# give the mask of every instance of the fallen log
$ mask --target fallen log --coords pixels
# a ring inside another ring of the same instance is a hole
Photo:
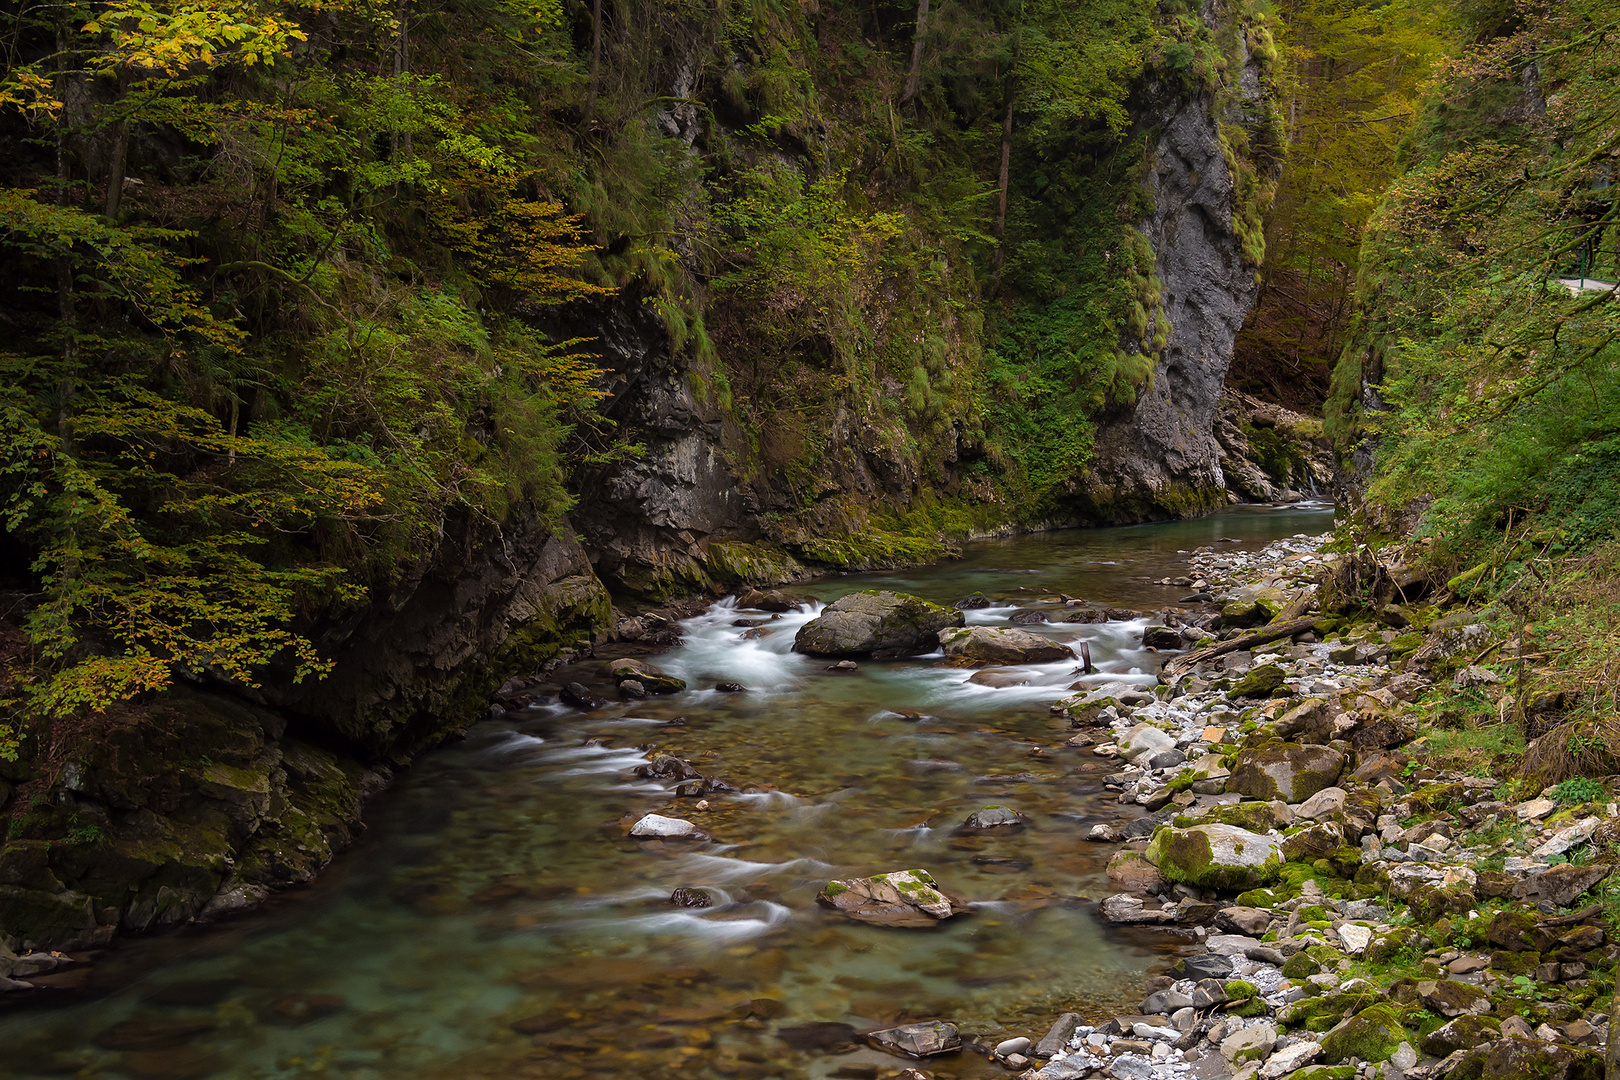
[[[1159,674],[1160,683],[1170,684],[1183,673],[1207,661],[1229,653],[1243,650],[1318,628],[1325,620],[1321,615],[1275,621],[1256,631],[1225,642],[1192,651],[1176,658],[1164,665]]]

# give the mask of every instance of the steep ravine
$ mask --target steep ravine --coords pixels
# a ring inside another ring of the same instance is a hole
[[[622,295],[573,310],[554,328],[559,337],[594,337],[612,396],[605,412],[643,452],[577,476],[578,505],[555,535],[531,515],[497,529],[483,522],[445,521],[437,551],[366,609],[314,630],[323,652],[337,662],[328,679],[295,683],[288,672],[271,672],[254,693],[198,684],[114,714],[72,750],[37,749],[35,760],[0,764],[0,800],[12,822],[0,859],[0,937],[13,946],[71,950],[103,945],[120,931],[145,931],[252,906],[274,889],[310,880],[359,830],[362,801],[416,755],[465,729],[500,682],[602,643],[615,625],[614,599],[623,604],[801,579],[817,571],[814,540],[858,536],[866,512],[898,513],[957,494],[962,481],[955,457],[934,464],[943,482],[924,481],[911,450],[849,409],[830,424],[821,495],[810,504],[770,469],[742,469],[750,437],[714,398],[648,305]],[[1236,192],[1217,109],[1241,126],[1244,105],[1220,105],[1208,93],[1167,103],[1146,120],[1161,131],[1147,176],[1154,208],[1140,228],[1152,248],[1170,334],[1153,379],[1133,404],[1103,418],[1075,514],[1057,525],[1116,523],[1201,514],[1239,498],[1280,494],[1299,481],[1277,475],[1267,490],[1237,428],[1216,440],[1216,415],[1232,344],[1254,295],[1253,272],[1234,224]],[[1222,455],[1244,462],[1242,496],[1228,495]],[[1013,517],[989,514],[979,532],[1012,528]]]

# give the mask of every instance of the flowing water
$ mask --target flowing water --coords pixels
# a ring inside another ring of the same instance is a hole
[[[863,663],[857,673],[828,672],[828,662],[789,652],[794,633],[821,604],[779,616],[738,610],[727,600],[683,625],[684,644],[653,659],[689,682],[687,693],[582,712],[540,707],[474,726],[466,741],[426,756],[368,809],[369,832],[310,889],[280,897],[250,918],[122,944],[93,969],[92,996],[61,1008],[16,1010],[0,1018],[0,1074],[122,1078],[436,1078],[827,1077],[900,1062],[851,1043],[852,1032],[910,1019],[949,1018],[975,1036],[1037,1035],[1058,1011],[1130,1007],[1164,945],[1107,929],[1093,915],[1109,850],[1082,840],[1092,823],[1120,817],[1099,758],[1062,745],[1070,733],[1048,707],[1078,681],[1153,683],[1154,657],[1137,649],[1142,621],[1024,626],[1066,642],[1088,641],[1100,672],[1082,681],[1071,662],[1011,669],[1013,686],[985,687],[932,658]],[[1331,511],[1319,506],[1236,511],[1189,523],[1048,534],[970,545],[963,559],[903,573],[832,578],[797,590],[822,601],[865,586],[898,587],[946,604],[980,591],[997,603],[968,613],[969,624],[1003,625],[1016,610],[1037,608],[1063,618],[1062,596],[1145,610],[1174,602],[1184,590],[1151,583],[1184,572],[1183,550],[1211,542],[1235,550],[1328,525]],[[828,878],[927,867],[946,890],[973,902],[973,911],[925,931],[855,924],[813,903]],[[675,754],[742,790],[734,795],[674,799],[671,781],[635,777],[652,752]],[[702,844],[628,839],[627,825],[652,810],[690,818],[713,837]],[[1009,836],[960,835],[955,828],[972,811],[1000,803],[1026,813],[1029,827]],[[929,1063],[940,1078],[1007,1075],[981,1056],[966,1052]],[[677,886],[703,890],[713,906],[678,909],[668,899]],[[717,693],[716,681],[743,683],[746,694]],[[747,639],[737,620],[764,621]]]

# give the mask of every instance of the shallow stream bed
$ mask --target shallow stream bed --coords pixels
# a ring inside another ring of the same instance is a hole
[[[987,687],[931,658],[864,663],[852,674],[788,650],[816,604],[778,617],[724,604],[684,624],[685,644],[653,660],[690,683],[688,692],[592,711],[540,707],[474,726],[465,741],[426,756],[368,809],[368,834],[309,890],[282,896],[246,919],[122,944],[94,968],[87,997],[62,1007],[16,1009],[0,1017],[0,1075],[129,1078],[438,1078],[825,1077],[904,1063],[850,1043],[853,1032],[907,1019],[949,1018],[973,1036],[1038,1035],[1056,1012],[1132,1009],[1159,948],[1108,929],[1093,916],[1110,850],[1082,839],[1092,824],[1124,813],[1103,783],[1109,767],[1087,751],[1063,746],[1069,727],[1048,708],[1080,679],[1073,661],[1011,670],[1016,686]],[[861,587],[901,588],[947,604],[977,591],[998,602],[968,613],[969,624],[1003,625],[1019,609],[1068,615],[1058,596],[1145,610],[1172,604],[1187,591],[1151,582],[1184,573],[1184,551],[1209,542],[1236,550],[1328,526],[1329,509],[1244,509],[1189,523],[1047,534],[971,545],[962,559],[913,571],[832,578],[794,591],[825,600]],[[975,910],[928,930],[875,929],[816,908],[813,898],[827,879],[922,866]],[[1087,641],[1100,671],[1087,681],[1153,681],[1159,656],[1138,649],[1142,621],[1022,626],[1065,642]],[[744,793],[676,800],[672,781],[635,777],[652,752],[675,754]],[[624,835],[628,823],[647,812],[679,813],[713,835],[706,844],[638,842]],[[1029,827],[1008,836],[959,836],[954,827],[985,805],[1008,805],[1029,816]],[[1007,1075],[982,1057],[966,1052],[928,1064],[939,1078]],[[704,891],[713,906],[678,909],[668,899],[677,886]],[[744,684],[741,695],[714,691],[718,680]],[[765,620],[750,640],[737,620]]]

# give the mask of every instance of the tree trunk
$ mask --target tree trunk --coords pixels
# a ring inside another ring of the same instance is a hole
[[[107,185],[104,206],[104,215],[109,224],[115,224],[121,203],[127,166],[127,156],[130,133],[130,125],[127,119],[117,121],[113,128],[113,142],[109,157]],[[128,67],[119,69],[117,94],[112,107],[117,108],[123,99],[129,80]]]
[[[904,105],[916,96],[920,88],[921,66],[930,5],[930,0],[918,0],[918,5],[914,35],[913,47],[908,74],[900,100],[900,104]]]
[[[999,278],[1004,262],[1004,236],[1010,184],[1010,156],[1014,117],[1014,95],[1009,81],[1000,155],[997,210],[993,231],[997,244],[993,259],[992,268],[996,286],[999,286]]]
[[[602,0],[592,0],[592,49],[587,98],[582,126],[588,130],[593,120],[599,87],[602,40]]]

